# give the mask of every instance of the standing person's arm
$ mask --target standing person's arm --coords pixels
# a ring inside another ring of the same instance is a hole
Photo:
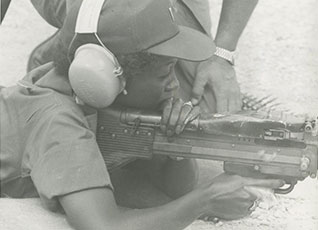
[[[111,230],[167,230],[179,230],[183,229],[204,213],[208,213],[212,210],[217,214],[220,210],[216,207],[220,207],[229,200],[238,204],[241,208],[241,212],[246,212],[247,204],[250,205],[250,199],[256,199],[244,189],[244,186],[259,186],[271,188],[276,188],[282,186],[283,182],[278,180],[259,180],[223,174],[214,179],[211,184],[199,188],[176,200],[164,205],[157,207],[145,209],[123,210],[118,207],[116,203],[111,189],[103,188],[90,189],[72,193],[64,196],[60,196],[59,200],[65,211],[69,222],[78,230],[84,230],[89,229],[100,230],[104,229]]]
[[[9,6],[11,2],[11,0],[4,0],[0,1],[0,25],[2,21],[3,21],[4,17],[7,12]]]
[[[193,104],[197,104],[203,94],[205,86],[208,85],[212,88],[215,94],[217,105],[217,112],[231,112],[240,110],[241,106],[240,90],[237,82],[235,70],[230,62],[218,56],[214,55],[213,57],[199,64],[196,78],[194,83],[192,95],[193,95],[192,100]],[[221,14],[217,32],[215,39],[216,46],[231,51],[235,50],[239,39],[258,1],[259,0],[224,0],[223,2]]]
[[[223,0],[222,10],[216,36],[215,38],[215,42],[218,47],[224,48],[231,51],[235,50],[239,39],[253,11],[257,4],[258,0]]]

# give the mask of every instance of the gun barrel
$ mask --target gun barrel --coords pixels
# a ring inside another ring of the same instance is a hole
[[[136,122],[140,123],[138,124],[144,126],[149,126],[156,127],[160,126],[161,118],[161,116],[156,113],[152,112],[150,112],[142,111],[138,110],[127,109],[120,112],[120,122],[127,124],[135,124]]]

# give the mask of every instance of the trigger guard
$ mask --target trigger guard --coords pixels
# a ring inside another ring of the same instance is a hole
[[[297,182],[291,182],[293,183],[289,183],[289,187],[285,188],[282,188],[274,189],[274,193],[279,194],[287,194],[291,192],[294,188]]]

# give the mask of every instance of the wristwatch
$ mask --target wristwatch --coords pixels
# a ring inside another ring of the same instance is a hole
[[[214,55],[222,58],[226,60],[231,64],[234,65],[235,61],[234,62],[235,58],[235,53],[234,51],[230,51],[226,49],[218,47],[216,47],[216,51],[215,51]]]

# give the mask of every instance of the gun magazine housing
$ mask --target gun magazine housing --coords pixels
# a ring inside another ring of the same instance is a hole
[[[160,131],[159,126],[161,117],[156,114],[147,113],[142,111],[109,108],[99,112],[97,135],[97,141],[108,169],[112,171],[136,159],[151,159],[154,154],[178,157],[224,161],[224,171],[245,176],[260,178],[279,178],[284,180],[293,187],[298,180],[302,180],[309,176],[316,177],[317,171],[317,164],[318,144],[317,137],[304,132],[303,126],[299,122],[292,126],[288,124],[292,133],[286,131],[286,124],[283,128],[280,123],[259,119],[253,119],[244,115],[227,117],[211,116],[194,120],[186,128],[184,132],[180,135],[169,138]]]

